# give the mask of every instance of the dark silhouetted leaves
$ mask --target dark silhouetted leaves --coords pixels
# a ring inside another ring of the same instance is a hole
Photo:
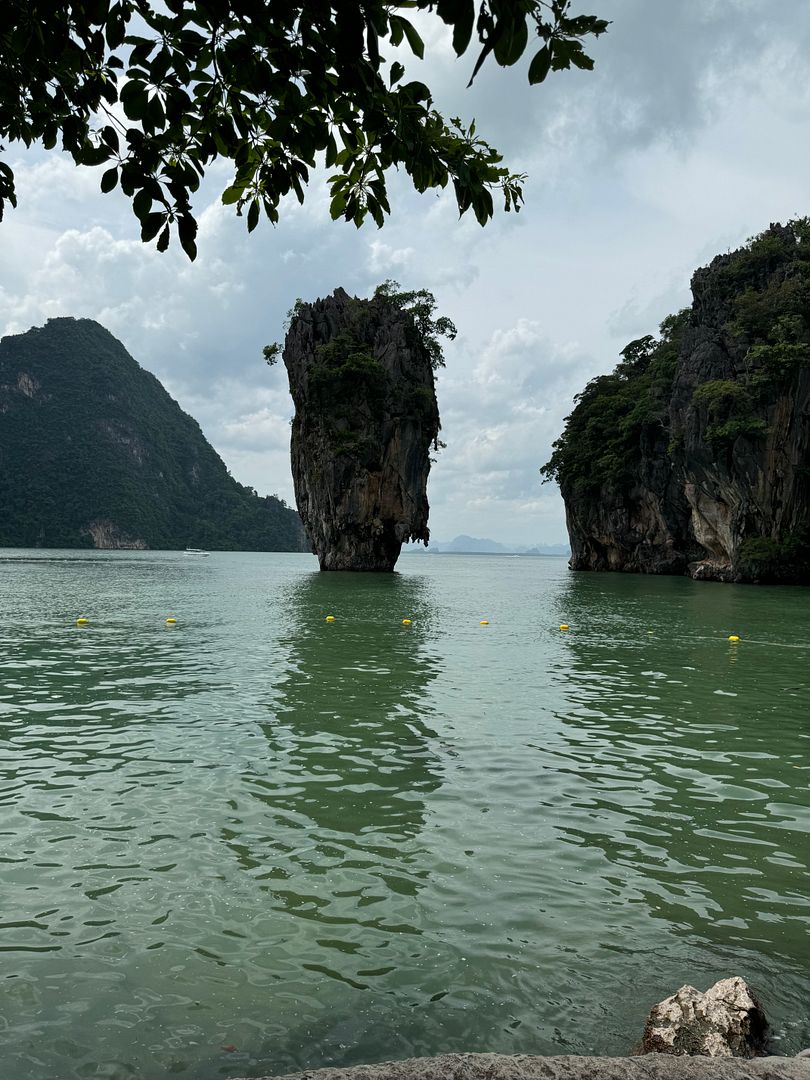
[[[330,214],[359,226],[369,217],[380,227],[389,211],[385,176],[392,167],[405,171],[418,191],[452,186],[461,214],[470,209],[482,225],[493,215],[493,191],[501,191],[505,211],[520,209],[523,177],[509,172],[495,149],[458,121],[448,123],[434,108],[430,89],[419,81],[402,82],[406,66],[390,52],[400,45],[421,60],[426,47],[412,20],[414,12],[432,12],[451,28],[455,54],[465,55],[476,33],[479,49],[471,81],[490,55],[503,67],[516,63],[536,36],[542,45],[529,66],[529,83],[542,82],[550,71],[594,66],[582,43],[607,29],[606,20],[570,12],[574,0],[296,0],[288,4],[233,0],[213,18],[211,0],[6,0],[0,25],[0,140],[64,149],[78,165],[105,166],[100,187],[105,193],[117,187],[131,200],[144,237],[165,251],[174,232],[190,259],[196,255],[196,226],[190,201],[208,167],[220,157],[234,163],[234,179],[221,196],[254,231],[262,214],[277,223],[283,199],[292,193],[301,202],[313,168],[324,162],[332,170]],[[16,206],[12,169],[0,162],[0,221],[6,203]]]

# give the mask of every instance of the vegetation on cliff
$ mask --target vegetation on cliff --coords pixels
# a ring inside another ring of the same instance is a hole
[[[577,407],[566,420],[565,432],[554,442],[552,457],[540,470],[546,480],[554,480],[578,493],[597,492],[606,485],[622,488],[632,484],[643,432],[650,428],[663,429],[667,426],[669,400],[679,352],[689,314],[686,309],[662,321],[659,337],[646,336],[629,343],[621,353],[622,359],[613,373],[594,378],[575,399]]]
[[[810,576],[810,459],[807,408],[810,385],[810,218],[771,227],[737,251],[719,256],[693,278],[694,306],[664,320],[659,338],[644,337],[627,345],[614,372],[592,380],[580,395],[548,462],[540,469],[546,479],[557,479],[566,501],[575,565],[596,568],[672,570],[699,563],[699,575],[745,580],[804,580]]]
[[[0,546],[90,547],[95,546],[135,546],[176,549],[190,545],[215,549],[301,550],[305,540],[298,516],[274,496],[263,498],[234,480],[193,419],[181,410],[153,375],[142,369],[110,333],[89,319],[59,318],[21,335],[0,340]]]

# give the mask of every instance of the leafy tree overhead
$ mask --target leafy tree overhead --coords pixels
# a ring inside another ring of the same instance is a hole
[[[80,166],[107,166],[100,179],[103,193],[121,186],[140,222],[142,239],[165,251],[174,228],[187,255],[194,259],[197,226],[190,201],[208,167],[220,157],[233,163],[234,174],[221,199],[245,215],[249,232],[257,226],[261,211],[276,223],[281,199],[292,191],[301,202],[313,169],[322,160],[330,170],[331,215],[360,225],[368,215],[380,226],[389,210],[385,176],[390,167],[403,168],[419,192],[452,184],[460,213],[471,210],[482,225],[493,215],[493,192],[501,191],[506,210],[520,209],[523,177],[504,168],[500,154],[459,119],[446,120],[435,110],[429,88],[420,81],[405,81],[405,68],[391,51],[404,43],[420,59],[425,46],[409,15],[427,12],[451,27],[454,50],[460,57],[478,42],[471,82],[489,56],[506,67],[537,46],[527,72],[530,84],[542,82],[551,70],[594,67],[582,43],[607,29],[606,20],[571,12],[573,0],[397,0],[198,0],[5,0],[0,28],[0,143],[42,144],[47,150],[60,146]],[[0,158],[0,220],[6,203],[16,206],[13,170]]]

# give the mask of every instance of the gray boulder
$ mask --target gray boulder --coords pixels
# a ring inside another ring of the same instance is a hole
[[[648,1016],[638,1054],[659,1053],[674,1055],[695,1055],[715,1057],[754,1057],[764,1052],[767,1041],[768,1022],[760,1005],[744,980],[738,976],[719,981],[704,993],[689,985],[682,986],[676,993],[655,1005]]]

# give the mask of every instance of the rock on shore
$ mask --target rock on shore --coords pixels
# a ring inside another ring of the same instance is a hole
[[[734,977],[719,981],[703,994],[690,985],[682,986],[676,993],[654,1006],[647,1020],[639,1053],[644,1054],[653,1052],[675,1055],[698,1055],[714,1057],[754,1057],[766,1049],[768,1022],[758,1001],[742,978]]]
[[[644,1057],[622,1058],[571,1056],[545,1057],[523,1055],[509,1056],[493,1054],[448,1054],[441,1056],[343,1068],[326,1068],[274,1077],[265,1077],[261,1080],[810,1080],[810,1062],[806,1059],[772,1057],[749,1060],[734,1058],[680,1057],[652,1054]]]

